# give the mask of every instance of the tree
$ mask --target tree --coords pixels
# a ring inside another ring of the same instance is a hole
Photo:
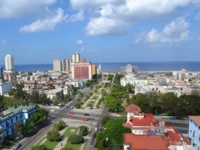
[[[68,143],[69,142],[72,144],[78,144],[83,143],[84,139],[83,136],[74,134],[75,135],[71,135],[68,139]]]
[[[59,131],[54,129],[50,131],[47,133],[47,139],[50,141],[60,141],[61,140],[61,136],[59,132],[57,132]]]
[[[79,135],[84,136],[88,134],[88,128],[85,126],[80,126]]]
[[[59,131],[60,130],[62,130],[65,125],[65,122],[62,120],[60,120],[59,123],[55,124],[54,127],[56,129]]]
[[[35,145],[37,146],[33,146],[32,145],[31,150],[52,150],[44,145]]]
[[[95,145],[95,146],[98,150],[102,149],[106,149],[106,148],[110,150],[114,150],[113,147],[114,145],[117,150],[116,146],[121,148],[123,144],[123,134],[126,133],[131,133],[131,129],[127,128],[123,126],[124,120],[122,118],[118,118],[114,119],[113,118],[108,121],[106,125],[106,130],[104,130],[101,132],[97,133],[97,139]],[[106,138],[108,138],[108,141],[106,141]]]
[[[18,137],[21,137],[23,133],[24,126],[22,122],[20,121],[16,123],[15,126],[15,130],[17,133]]]
[[[105,128],[107,122],[111,120],[111,117],[107,116],[106,116],[102,118],[101,123]]]

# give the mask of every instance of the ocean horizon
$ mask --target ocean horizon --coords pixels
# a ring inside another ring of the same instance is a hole
[[[120,72],[120,67],[125,66],[128,64],[130,64],[134,66],[138,66],[138,70],[141,71],[179,71],[183,69],[190,71],[200,71],[200,61],[182,61],[177,62],[173,61],[175,62],[95,62],[94,64],[98,67],[100,63],[101,67],[101,71],[104,72]],[[46,71],[53,70],[53,64],[17,64],[13,66],[16,71],[34,72],[37,71]],[[5,66],[1,64],[2,68],[5,68]]]

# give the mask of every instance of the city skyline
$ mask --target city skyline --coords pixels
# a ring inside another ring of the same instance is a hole
[[[148,62],[171,61],[199,61],[200,31],[200,13],[199,9],[200,5],[200,0],[179,0],[173,1],[167,0],[163,1],[155,0],[100,0],[93,1],[85,0],[80,1],[76,0],[65,1],[61,0],[45,0],[41,1],[37,0],[33,1],[21,0],[0,1],[0,21],[1,25],[0,32],[0,53],[1,55],[0,64],[4,65],[4,58],[7,54],[11,54],[15,59],[15,64],[52,64],[53,60],[58,59],[72,59],[71,55],[77,52],[81,54],[81,59],[85,58],[91,62]]]

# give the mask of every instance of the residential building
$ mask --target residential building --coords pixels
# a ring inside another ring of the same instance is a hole
[[[23,90],[29,92],[33,91],[33,90],[37,89],[37,82],[35,81],[25,81],[24,84],[24,86]]]
[[[72,62],[72,79],[75,80],[91,80],[92,78],[92,66],[90,62],[86,61],[86,59],[82,59],[82,61],[78,62]]]
[[[189,132],[188,134],[190,135],[188,135],[191,141],[191,143],[195,149],[195,150],[199,150],[200,148],[200,116],[189,116]]]
[[[0,78],[0,95],[3,95],[9,92],[10,92],[10,90],[12,87],[12,82],[3,82],[2,78],[1,80]]]
[[[132,73],[137,74],[138,72],[138,66],[133,66],[129,64],[124,67],[120,67],[120,73],[124,75],[130,73]]]
[[[184,150],[186,149],[191,150],[195,150],[194,147],[190,144],[188,139],[187,139],[178,131],[171,125],[165,125],[164,121],[157,122],[153,115],[154,114],[146,114],[142,112],[139,106],[133,104],[128,106],[125,109],[127,113],[127,120],[125,124],[123,124],[125,128],[126,127],[131,129],[132,133],[125,133],[124,136],[124,143],[123,141],[124,150],[144,150],[142,149],[149,150]]]
[[[8,70],[13,71],[14,69],[14,59],[12,55],[9,54],[5,56],[5,69]]]
[[[4,79],[3,72],[3,68],[1,66],[0,68],[0,79]]]
[[[97,74],[97,69],[96,65],[92,64],[92,76]]]
[[[57,60],[53,60],[53,70],[56,71],[62,71],[61,68],[62,70],[61,64],[61,60],[59,59],[55,59]]]
[[[11,81],[11,82],[16,80],[16,74],[14,70],[14,59],[12,55],[9,54],[5,56],[5,68],[6,70],[4,72],[4,80],[7,81]]]
[[[23,121],[21,122],[26,123],[27,119],[34,113],[36,112],[35,106],[18,106],[16,107],[11,107],[9,108],[5,107],[1,107],[0,110],[0,146],[4,145],[3,144],[3,141],[6,136],[10,136],[16,134],[15,128],[15,124],[20,121]]]
[[[76,52],[75,54],[72,54],[72,62],[80,62],[80,54]]]
[[[66,72],[72,71],[71,70],[71,60],[69,59],[62,59],[61,62],[61,71]]]
[[[130,84],[134,86],[135,86],[137,82],[137,80],[133,74],[126,74],[128,75],[124,75],[126,76],[120,79],[120,84],[123,86],[127,86],[125,85]]]

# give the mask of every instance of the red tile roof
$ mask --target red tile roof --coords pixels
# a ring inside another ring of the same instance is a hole
[[[153,114],[146,114],[145,113],[144,118],[140,118],[130,117],[130,122],[128,122],[125,124],[124,125],[125,127],[129,127],[133,128],[136,127],[140,127],[138,126],[143,127],[152,126],[152,124],[156,123],[156,119],[154,118]]]
[[[168,150],[168,145],[167,141],[162,138],[161,136],[157,135],[148,136],[140,135],[135,135],[131,133],[125,133],[124,136],[124,144],[130,145],[130,150]]]
[[[200,126],[200,116],[189,116],[189,118],[193,121],[199,126]]]
[[[131,112],[136,113],[137,112],[141,112],[141,111],[140,107],[134,104],[132,104],[130,105],[125,108],[126,112]]]

